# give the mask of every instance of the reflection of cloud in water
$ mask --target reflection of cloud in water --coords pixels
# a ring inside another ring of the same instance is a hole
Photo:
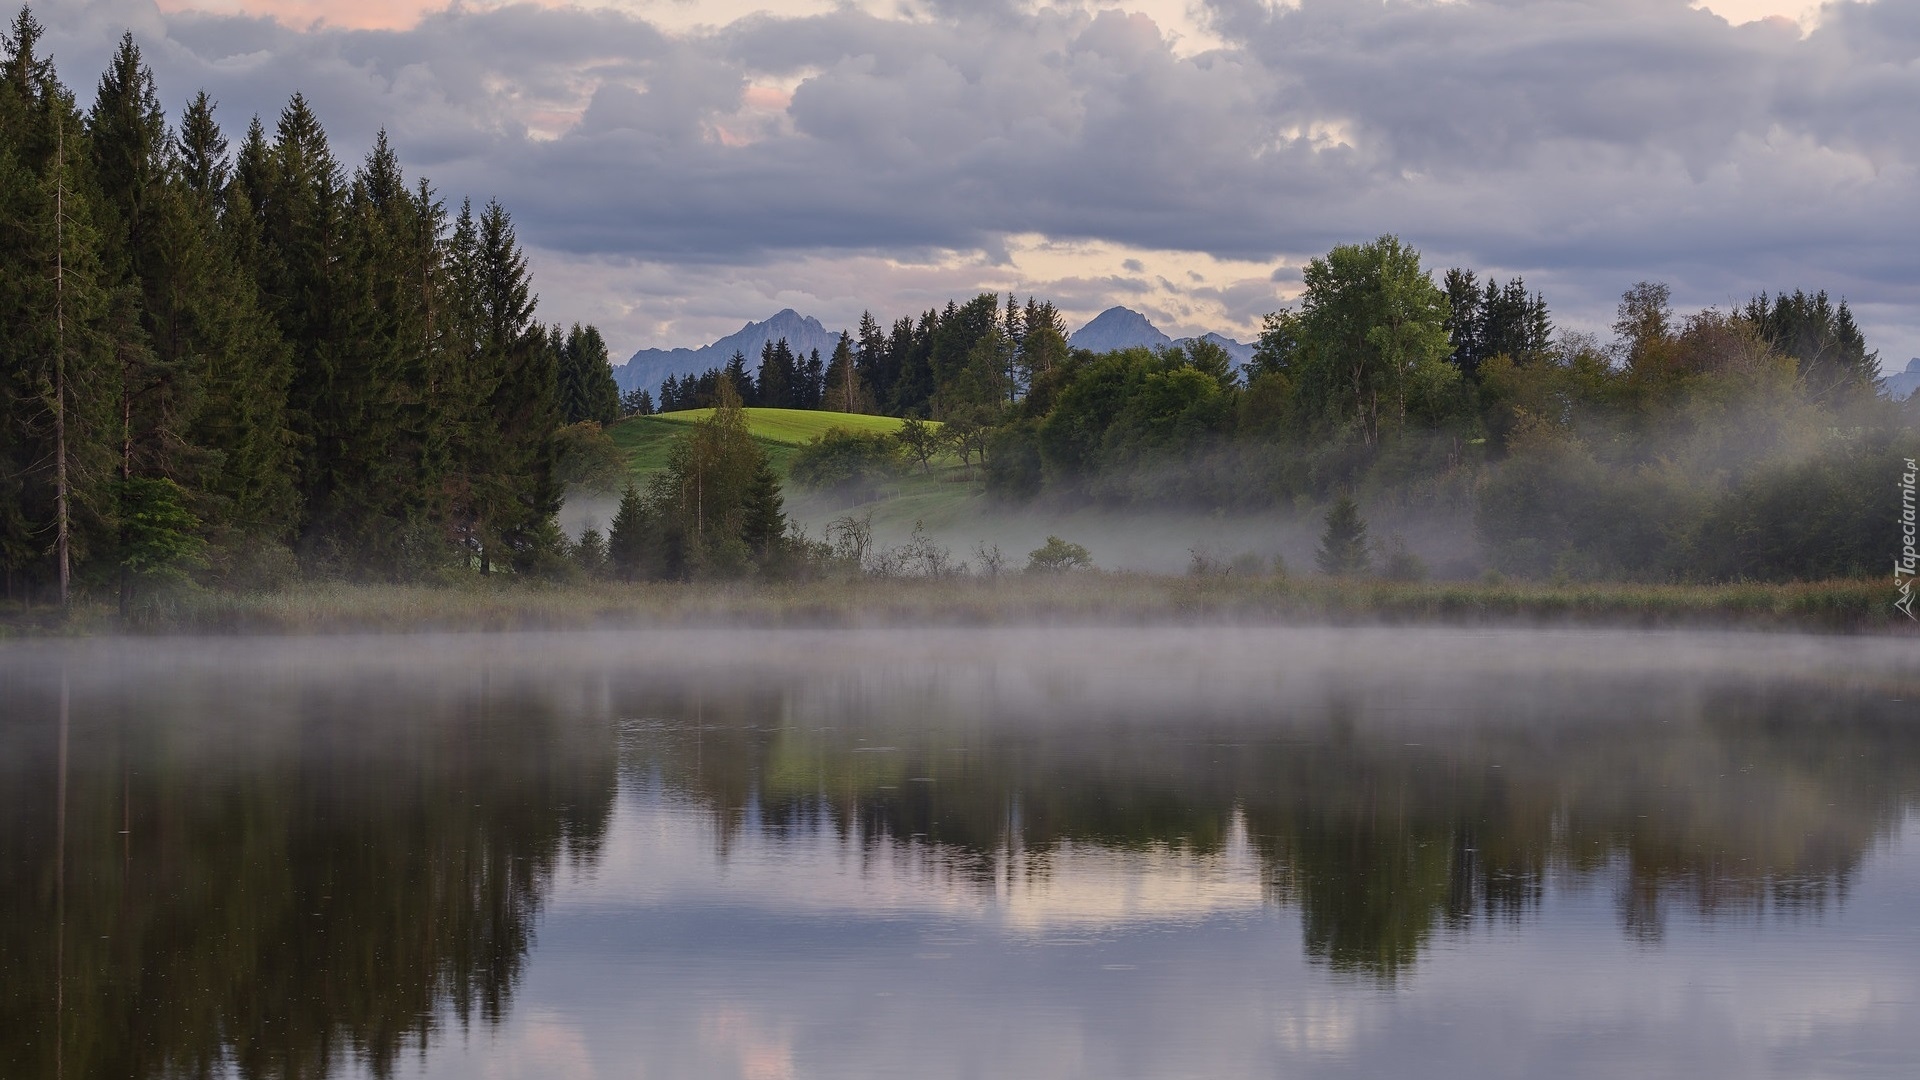
[[[624,905],[717,904],[799,915],[958,915],[1018,932],[1163,921],[1191,921],[1215,915],[1257,911],[1264,904],[1261,870],[1242,821],[1236,815],[1222,851],[1197,853],[1161,844],[1142,850],[1122,850],[1087,842],[1063,842],[1043,852],[1001,851],[988,876],[964,872],[969,859],[920,841],[891,841],[874,848],[862,836],[820,828],[774,836],[751,830],[730,840],[723,856],[715,854],[714,836],[720,827],[709,810],[640,792],[617,807],[601,865],[555,902],[597,908]]]
[[[1910,897],[1920,894],[1919,818],[1911,813],[1861,874],[1847,906],[1828,923],[1744,924],[1677,916],[1658,947],[1620,935],[1608,888],[1583,887],[1552,874],[1537,919],[1526,925],[1488,920],[1439,940],[1423,964],[1391,988],[1335,976],[1305,959],[1294,919],[1257,917],[1191,918],[1180,903],[1168,919],[1114,919],[1090,934],[1031,934],[967,882],[939,882],[881,861],[864,877],[858,855],[824,834],[801,838],[787,860],[786,905],[756,904],[767,840],[736,846],[721,868],[705,824],[683,806],[635,799],[616,816],[608,863],[663,841],[674,849],[639,873],[563,883],[541,935],[554,964],[533,966],[522,994],[531,1017],[559,1011],[619,1018],[584,1028],[602,1075],[790,1076],[1045,1077],[1275,1076],[1619,1077],[1662,1062],[1673,1076],[1903,1075],[1920,1021],[1920,978],[1899,942],[1911,937]],[[1145,880],[1184,860],[1172,877],[1206,877],[1247,856],[1101,850],[1090,844],[1053,869],[1067,896],[1129,874]],[[675,939],[687,919],[716,913],[746,936],[741,946],[718,950]],[[464,1076],[458,1053],[435,1059],[428,1076]],[[858,893],[863,880],[883,885],[871,898]],[[510,1016],[504,1039],[527,1020]]]
[[[1118,851],[1092,844],[1064,842],[1044,855],[1045,872],[1026,876],[1013,871],[1002,875],[997,897],[1001,921],[1010,928],[1034,932],[1069,925],[1101,926],[1141,922],[1194,920],[1219,914],[1258,910],[1264,901],[1260,869],[1246,837],[1244,822],[1236,816],[1223,853],[1199,854],[1157,845],[1145,851]]]

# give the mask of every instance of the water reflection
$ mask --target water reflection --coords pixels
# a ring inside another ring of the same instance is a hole
[[[1828,967],[1801,973],[1814,998],[1742,1006],[1758,1015],[1920,1018],[1912,984],[1863,967],[1863,944],[1910,973],[1920,952],[1910,915],[1861,938],[1842,924],[1865,866],[1912,846],[1902,827],[1920,789],[1920,676],[1902,643],[1690,635],[1065,630],[1046,632],[611,635],[17,646],[0,651],[0,1033],[0,1075],[87,1076],[557,1075],[948,1074],[1227,1075],[1293,1066],[1513,1075],[1468,1045],[1426,1061],[1433,1021],[1388,1020],[1477,969],[1447,1002],[1462,1030],[1501,1024],[1489,987],[1576,970],[1615,990],[1672,973],[1625,975],[1621,957],[1751,959],[1759,941],[1807,941]],[[1744,1033],[1780,1061],[1832,1065],[1809,1039]],[[1588,1001],[1542,1019],[1543,1031],[1611,1006]],[[58,718],[62,673],[72,682],[65,752]],[[1752,1072],[1753,1061],[1724,1060],[1705,1074]],[[1875,1045],[1916,1048],[1897,1024]],[[903,1046],[950,1054],[935,1069]]]
[[[541,904],[560,865],[593,860],[612,808],[616,769],[610,737],[557,708],[554,699],[478,678],[252,679],[214,668],[51,671],[10,664],[0,685],[9,716],[0,729],[0,967],[3,1076],[318,1076],[351,1059],[386,1074],[407,1048],[425,1047],[441,1024],[499,1020],[525,963]],[[60,679],[73,678],[70,735],[58,729]]]
[[[1035,902],[1016,887],[1119,859],[1137,889],[1206,872],[1239,832],[1252,854],[1265,900],[1299,910],[1308,953],[1333,968],[1388,979],[1415,960],[1436,934],[1481,920],[1520,921],[1539,903],[1548,874],[1607,878],[1626,933],[1657,942],[1674,907],[1696,916],[1747,918],[1815,914],[1838,900],[1873,841],[1888,834],[1920,783],[1920,727],[1884,687],[1784,677],[1761,687],[1716,673],[1623,681],[1617,672],[1570,678],[1551,671],[1552,696],[1431,695],[1397,710],[1357,707],[1343,691],[1166,711],[1163,703],[1081,689],[1089,714],[1074,716],[1006,694],[981,711],[943,711],[948,686],[877,698],[871,683],[634,692],[621,699],[622,712],[654,719],[628,732],[627,769],[711,809],[721,859],[748,829],[778,844],[823,828],[881,860],[908,852],[911,864],[1018,908]],[[1088,910],[1126,906],[1106,891]]]

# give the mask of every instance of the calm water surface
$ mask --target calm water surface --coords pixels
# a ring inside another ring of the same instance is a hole
[[[1073,629],[1037,631],[666,633],[10,644],[0,647],[0,1077],[1699,1077],[1920,1076],[1920,647],[1909,641],[1568,631]]]

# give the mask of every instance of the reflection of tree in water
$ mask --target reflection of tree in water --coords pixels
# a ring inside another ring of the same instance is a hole
[[[989,720],[945,711],[937,695],[892,697],[810,685],[719,692],[630,688],[617,708],[658,722],[628,745],[628,763],[715,808],[723,851],[749,820],[773,837],[824,827],[861,840],[874,858],[935,854],[943,872],[985,888],[1010,858],[1019,873],[1045,875],[1048,853],[1066,841],[1131,851],[1160,847],[1202,856],[1218,851],[1239,814],[1277,902],[1299,907],[1309,954],[1337,969],[1389,979],[1414,961],[1436,934],[1522,918],[1540,903],[1551,871],[1570,883],[1616,880],[1620,916],[1630,934],[1657,939],[1672,905],[1707,916],[1814,913],[1843,891],[1874,838],[1891,829],[1920,781],[1920,732],[1897,720],[1884,694],[1793,684],[1674,692],[1674,687],[1558,686],[1564,697],[1530,710],[1477,710],[1472,700],[1434,705],[1444,721],[1410,725],[1356,717],[1345,701],[1187,718],[1103,716],[1093,723],[1010,711]]]
[[[393,678],[388,683],[319,680],[248,687],[248,700],[234,700],[231,683],[182,679],[74,696],[66,802],[64,934],[55,935],[56,708],[45,684],[4,686],[12,715],[0,739],[0,849],[13,880],[0,894],[0,1030],[8,1031],[0,1075],[54,1076],[55,1027],[67,1077],[320,1076],[349,1057],[385,1076],[408,1046],[421,1047],[440,1023],[498,1022],[522,968],[538,910],[562,862],[593,859],[610,816],[616,771],[608,728],[560,721],[552,702],[508,688],[437,687],[432,679]],[[56,1023],[55,968],[64,969],[62,1015]]]

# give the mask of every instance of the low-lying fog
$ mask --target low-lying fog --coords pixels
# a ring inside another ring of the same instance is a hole
[[[1093,507],[998,507],[979,495],[960,503],[942,504],[915,518],[912,505],[881,505],[871,520],[876,540],[884,546],[906,542],[916,523],[957,559],[979,570],[978,546],[997,546],[1010,569],[1024,567],[1028,554],[1054,535],[1087,547],[1097,568],[1175,574],[1189,570],[1196,554],[1224,569],[1252,555],[1268,570],[1277,556],[1290,574],[1312,573],[1324,523],[1324,508],[1310,507],[1298,512],[1215,514],[1174,511],[1116,511]],[[1433,513],[1382,507],[1369,509],[1368,527],[1378,563],[1393,542],[1403,543],[1436,580],[1462,580],[1476,577],[1485,570],[1469,514]],[[576,540],[589,524],[605,533],[617,507],[617,498],[576,494],[569,496],[558,518],[565,533]],[[802,497],[788,497],[788,513],[816,539],[824,538],[833,520],[870,509],[822,505]]]

